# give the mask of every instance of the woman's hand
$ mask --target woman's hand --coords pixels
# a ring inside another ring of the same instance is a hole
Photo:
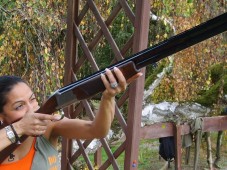
[[[46,132],[48,124],[50,121],[54,121],[59,120],[60,115],[51,115],[39,113],[27,113],[22,119],[14,123],[13,124],[14,127],[16,132],[17,132],[19,136],[25,135],[32,136],[37,136],[42,135]]]
[[[121,92],[126,90],[127,85],[137,78],[143,75],[141,74],[143,73],[138,73],[134,75],[134,76],[127,80],[125,78],[121,71],[116,67],[114,67],[114,72],[116,76],[116,79],[112,72],[108,69],[106,69],[106,73],[101,75],[101,78],[103,82],[106,89],[103,93],[104,96],[112,98],[113,97],[117,94]]]

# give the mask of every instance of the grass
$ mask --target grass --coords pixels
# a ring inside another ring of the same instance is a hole
[[[162,159],[161,160],[158,153],[159,143],[158,139],[149,139],[147,140],[141,140],[139,148],[138,162],[138,166],[137,169],[140,170],[160,170],[166,162]],[[199,164],[197,169],[200,170],[204,170],[209,168],[206,158],[207,153],[206,150],[206,142],[204,138],[203,137],[199,153],[200,157],[199,158]],[[220,163],[221,167],[220,170],[227,170],[227,160],[226,162],[227,154],[227,135],[224,134],[223,137],[221,151],[221,159]],[[189,164],[187,165],[184,160],[185,158],[185,149],[182,149],[182,162],[181,160],[183,170],[192,170],[193,168],[194,156],[194,145],[193,143],[190,153],[191,153],[190,158]],[[211,134],[212,148],[212,152],[213,162],[215,158],[216,144],[216,140],[217,132],[212,132]],[[120,169],[121,170],[125,169],[124,168],[124,153],[122,153],[116,160]],[[80,158],[79,161],[83,163],[79,164],[77,160],[77,167],[76,169],[85,170],[86,168],[83,158]],[[107,158],[107,156],[103,148],[102,150],[102,159],[104,163]],[[113,152],[117,149],[120,144],[116,144],[112,146],[111,147],[112,152]],[[173,170],[175,169],[174,162],[171,163],[171,168],[168,170]],[[93,154],[89,156],[91,161],[93,161]],[[113,170],[113,166],[109,166],[108,170]],[[78,165],[84,165],[79,167]]]

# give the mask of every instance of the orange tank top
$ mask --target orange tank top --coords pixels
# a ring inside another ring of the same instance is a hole
[[[37,140],[34,140],[32,146],[30,150],[26,156],[20,160],[12,163],[8,163],[0,164],[0,170],[30,170],[31,168],[32,163],[35,153],[35,141]]]

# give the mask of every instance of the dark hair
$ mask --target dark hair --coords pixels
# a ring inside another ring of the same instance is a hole
[[[3,108],[7,101],[6,95],[12,90],[13,86],[14,86],[19,83],[22,82],[26,84],[27,84],[24,80],[19,77],[15,76],[0,76],[0,113],[4,112],[3,111]]]

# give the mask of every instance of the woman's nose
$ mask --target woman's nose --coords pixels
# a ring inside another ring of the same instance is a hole
[[[27,103],[27,112],[35,112],[37,107],[34,103]]]

